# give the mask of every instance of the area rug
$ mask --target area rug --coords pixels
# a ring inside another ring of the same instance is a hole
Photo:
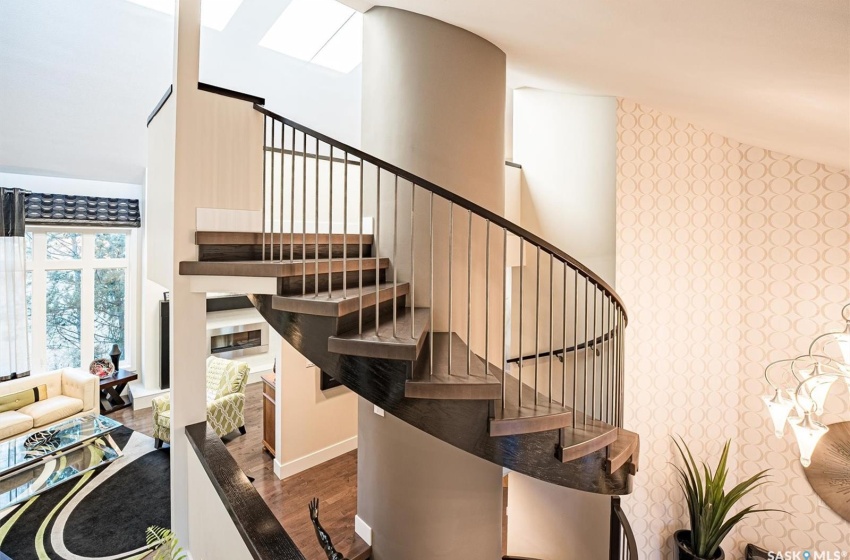
[[[146,528],[151,526],[170,527],[170,474],[168,450],[155,450],[153,439],[122,426],[111,434],[117,446],[122,449],[123,457],[97,470],[90,472],[0,512],[0,551],[13,560],[110,560],[143,558],[149,552],[146,546]]]

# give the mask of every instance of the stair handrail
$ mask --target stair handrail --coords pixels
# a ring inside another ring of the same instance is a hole
[[[615,495],[611,500],[610,534],[609,547],[609,560],[637,560],[639,558],[634,534],[627,517],[621,506],[621,498]]]
[[[347,152],[373,165],[408,181],[445,199],[502,228],[537,247],[578,271],[598,288],[614,299],[622,312],[624,326],[628,324],[628,314],[621,298],[609,284],[582,263],[562,250],[511,221],[457,194],[397,166],[310,128],[288,118],[271,111],[264,106],[254,103],[254,109],[266,116],[277,120],[324,143]]]

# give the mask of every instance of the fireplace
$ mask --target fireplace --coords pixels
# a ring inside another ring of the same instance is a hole
[[[264,322],[259,322],[212,329],[208,331],[209,339],[209,354],[223,358],[236,358],[249,355],[265,353],[269,351],[268,332],[268,324]]]

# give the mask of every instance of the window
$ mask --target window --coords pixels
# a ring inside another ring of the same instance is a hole
[[[35,370],[51,370],[66,367],[87,367],[93,358],[107,357],[114,343],[122,350],[122,364],[129,366],[133,340],[129,315],[133,309],[134,287],[131,263],[133,233],[129,230],[78,230],[32,227],[27,233],[27,309],[31,333],[31,354]]]

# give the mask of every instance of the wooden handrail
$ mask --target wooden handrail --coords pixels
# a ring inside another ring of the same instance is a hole
[[[311,136],[317,140],[344,151],[356,157],[437,195],[450,202],[457,205],[523,239],[577,271],[605,293],[614,299],[622,312],[625,326],[629,320],[623,301],[610,285],[583,264],[552,244],[499,215],[487,209],[427,180],[360,150],[273,112],[261,105],[254,103],[254,109],[266,116]]]
[[[218,436],[205,422],[185,426],[185,433],[205,472],[252,556],[256,560],[306,560],[303,555],[241,469]]]

